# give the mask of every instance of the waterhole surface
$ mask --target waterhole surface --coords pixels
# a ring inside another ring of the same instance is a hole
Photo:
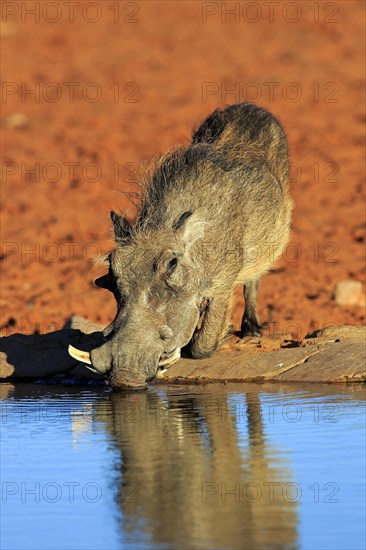
[[[115,393],[102,388],[2,384],[1,389],[1,475],[2,523],[1,546],[2,550],[156,549],[261,548],[346,549],[365,549],[365,422],[364,391],[360,386],[228,385],[157,387],[140,392]]]

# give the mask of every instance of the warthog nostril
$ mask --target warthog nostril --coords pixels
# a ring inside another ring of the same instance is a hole
[[[159,330],[159,335],[162,340],[164,340],[172,338],[174,335],[173,330],[169,327],[167,325],[163,325]]]

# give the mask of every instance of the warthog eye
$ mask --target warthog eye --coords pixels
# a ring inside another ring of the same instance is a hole
[[[178,262],[177,258],[172,258],[168,263],[167,270],[167,274],[170,274],[174,271],[177,266]]]
[[[167,285],[170,290],[177,290],[177,288],[182,286],[182,275],[183,271],[180,265],[180,257],[183,255],[180,252],[168,249],[161,253],[160,257],[157,259],[153,265],[153,268],[157,273],[161,282],[165,283],[166,287]]]

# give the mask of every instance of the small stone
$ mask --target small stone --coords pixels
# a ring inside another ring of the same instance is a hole
[[[95,332],[102,331],[105,327],[99,323],[91,321],[81,316],[77,315],[74,315],[68,319],[64,325],[63,329],[70,329],[79,330],[85,334],[91,334]]]
[[[2,352],[0,352],[0,378],[6,378],[12,376],[15,370],[14,366],[12,365],[8,362],[6,353]]]
[[[364,306],[365,302],[365,296],[363,292],[363,287],[361,282],[347,279],[342,281],[337,284],[335,291],[335,299],[338,304],[342,306]]]
[[[16,28],[12,23],[3,21],[0,21],[0,36],[1,38],[5,38],[13,36],[16,32]]]
[[[364,243],[365,239],[366,228],[366,224],[359,224],[361,225],[357,225],[352,228],[352,236],[355,242],[362,243]]]
[[[14,113],[14,114],[6,116],[4,120],[4,124],[6,128],[17,129],[23,129],[29,126],[29,120],[28,118],[25,114],[21,113]]]

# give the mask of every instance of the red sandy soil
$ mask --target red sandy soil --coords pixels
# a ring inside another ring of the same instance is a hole
[[[96,276],[103,273],[103,267],[96,267],[90,259],[111,249],[110,209],[132,208],[122,191],[134,190],[133,169],[157,154],[189,141],[190,131],[212,110],[227,103],[254,100],[277,114],[287,130],[291,152],[293,196],[296,204],[293,222],[292,243],[275,269],[263,278],[258,302],[261,321],[270,323],[266,330],[302,337],[310,330],[332,324],[364,324],[363,307],[340,307],[332,297],[337,283],[347,278],[364,282],[364,246],[365,212],[364,199],[363,126],[365,121],[363,89],[364,3],[360,1],[320,2],[296,2],[297,10],[286,2],[274,7],[273,22],[264,3],[256,14],[252,2],[241,2],[238,17],[224,13],[236,3],[166,2],[97,2],[100,12],[82,0],[75,8],[74,21],[70,22],[69,8],[59,1],[61,14],[42,0],[38,23],[20,4],[33,8],[36,2],[3,2],[19,9],[17,15],[3,13],[2,96],[2,253],[1,322],[3,334],[45,332],[59,328],[74,313],[107,324],[115,314],[114,296],[92,284]],[[239,291],[233,321],[238,329],[243,302]],[[38,163],[39,175],[28,172]],[[96,91],[102,96],[93,101]]]

